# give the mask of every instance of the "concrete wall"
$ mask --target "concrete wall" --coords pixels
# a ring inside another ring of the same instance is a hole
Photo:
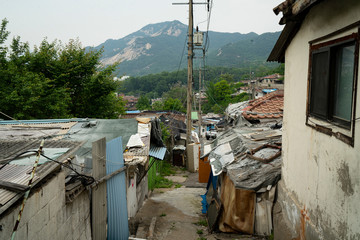
[[[196,143],[192,143],[188,145],[187,154],[187,160],[186,164],[187,168],[190,172],[197,172],[199,167],[199,162],[200,156],[199,158],[200,150],[200,145]]]
[[[15,239],[29,240],[38,239],[38,240],[59,239],[63,240],[70,239],[91,239],[90,216],[90,202],[87,191],[82,192],[71,204],[65,204],[65,176],[64,172],[60,172],[45,183],[42,187],[32,194],[26,203],[20,224]],[[11,210],[7,215],[1,217],[0,222],[2,226],[2,231],[0,231],[0,239],[10,239],[14,225],[20,209],[20,205]]]
[[[134,217],[138,211],[142,206],[145,199],[148,195],[148,176],[146,175],[137,186],[137,174],[129,174],[128,170],[126,176],[127,188],[126,186],[127,202],[128,216],[129,218]]]
[[[309,12],[297,34],[286,51],[284,116],[282,180],[280,184],[278,201],[282,208],[281,213],[284,218],[282,222],[287,226],[292,238],[305,239],[360,239],[360,179],[359,175],[360,165],[360,121],[356,121],[355,132],[355,147],[351,146],[334,137],[323,134],[306,125],[307,82],[308,78],[309,56],[309,41],[326,35],[360,20],[360,1],[356,0],[341,1],[329,0],[320,3]],[[275,226],[275,239],[290,239],[282,236],[281,231],[285,226]],[[356,118],[360,118],[360,91],[359,86],[357,92]],[[358,32],[356,28],[351,32]],[[348,35],[348,32],[341,35]],[[360,85],[358,76],[358,86]]]
[[[137,184],[136,183],[136,174],[131,177],[130,175],[129,177],[128,171],[126,176],[127,182],[127,199],[128,217],[130,218],[135,216],[137,212],[138,208],[138,203],[136,193]]]

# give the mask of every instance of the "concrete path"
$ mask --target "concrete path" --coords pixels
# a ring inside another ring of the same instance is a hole
[[[162,189],[155,189],[150,198],[146,200],[143,206],[139,211],[135,218],[139,225],[137,238],[163,240],[194,240],[237,239],[261,239],[256,237],[233,234],[215,233],[209,234],[206,225],[206,220],[205,215],[201,213],[201,199],[200,195],[205,193],[206,183],[198,183],[197,178],[197,173],[192,173],[186,172],[186,174],[182,173],[177,176],[171,177],[171,180],[182,185],[180,188]],[[185,181],[183,180],[185,174],[187,176]]]

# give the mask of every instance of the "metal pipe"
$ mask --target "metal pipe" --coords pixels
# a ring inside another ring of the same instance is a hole
[[[14,240],[15,238],[16,232],[20,222],[25,205],[30,193],[32,185],[32,182],[34,178],[36,169],[38,165],[39,161],[42,151],[44,144],[44,138],[41,142],[40,146],[37,153],[37,157],[33,166],[32,173],[31,171],[31,176],[29,180],[28,185],[29,188],[25,193],[21,208],[20,209],[17,220],[16,220],[14,228],[12,233],[11,240]]]

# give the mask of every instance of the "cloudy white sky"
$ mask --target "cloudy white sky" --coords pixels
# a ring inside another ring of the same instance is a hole
[[[60,0],[0,0],[0,19],[7,18],[9,22],[7,29],[11,32],[11,36],[20,36],[23,42],[28,41],[30,46],[37,45],[46,37],[50,41],[57,39],[65,43],[70,39],[78,38],[84,46],[96,46],[108,39],[118,39],[138,30],[148,24],[174,20],[178,20],[188,25],[188,5],[171,5],[175,3],[189,2],[186,0]],[[281,16],[277,16],[273,13],[272,9],[284,0],[213,0],[213,6],[210,23],[210,30],[222,32],[234,32],[247,33],[252,31],[258,33],[279,31],[283,28],[278,23]],[[200,23],[206,20],[206,10],[204,5],[194,5],[194,26],[199,25],[200,31],[206,29],[207,23]],[[194,0],[194,2],[205,2],[205,0]]]

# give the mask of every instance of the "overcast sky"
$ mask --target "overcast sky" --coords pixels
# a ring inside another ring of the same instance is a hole
[[[9,22],[7,30],[11,32],[11,36],[20,36],[23,42],[29,42],[30,46],[38,45],[46,36],[49,42],[57,39],[65,43],[70,39],[78,38],[84,46],[96,46],[108,39],[118,39],[138,30],[150,23],[157,23],[167,21],[178,20],[188,25],[188,5],[172,5],[172,3],[181,3],[188,2],[188,0],[60,0],[0,0],[0,19],[7,18]],[[214,0],[209,29],[213,31],[224,32],[234,32],[247,33],[252,31],[258,33],[281,31],[283,27],[278,24],[281,16],[277,16],[273,13],[272,9],[284,0]],[[194,5],[194,26],[199,25],[200,32],[206,30],[206,13],[205,5]],[[194,2],[205,2],[205,0],[194,0]]]

